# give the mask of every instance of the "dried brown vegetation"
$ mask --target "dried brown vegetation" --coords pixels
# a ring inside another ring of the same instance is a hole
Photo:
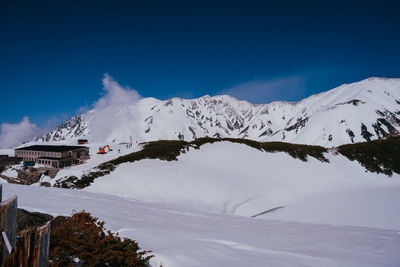
[[[309,155],[321,161],[327,162],[327,160],[322,153],[328,152],[326,148],[319,146],[304,145],[279,142],[260,142],[247,139],[225,138],[217,138],[203,137],[190,142],[174,140],[163,140],[143,143],[143,149],[139,151],[123,156],[100,165],[100,169],[111,164],[116,165],[127,162],[132,162],[143,159],[158,159],[170,161],[173,160],[177,160],[177,156],[189,150],[189,148],[199,149],[204,144],[226,141],[234,143],[244,144],[265,152],[285,152],[294,158],[306,161]]]
[[[93,217],[85,211],[76,213],[71,217],[57,217],[53,220],[51,225],[50,258],[50,266],[74,266],[74,263],[80,263],[86,266],[132,266],[143,267],[147,266],[152,255],[149,255],[150,251],[141,251],[137,242],[127,238],[122,238],[118,235],[104,229],[104,222],[98,220],[98,218]]]

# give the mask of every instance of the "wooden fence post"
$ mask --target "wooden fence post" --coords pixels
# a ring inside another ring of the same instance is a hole
[[[36,263],[38,264],[34,266],[41,267],[48,267],[49,265],[49,256],[50,236],[50,221],[44,225],[38,228],[36,233],[38,238],[37,239],[35,249],[39,250],[38,251],[37,253],[38,257]]]
[[[16,266],[49,267],[49,261],[50,229],[50,221],[40,227],[31,227],[20,232],[18,242],[17,241],[17,196],[13,196],[0,204],[0,266]],[[2,188],[0,183],[0,198]]]
[[[9,250],[8,245],[10,245],[12,250],[16,245],[17,218],[17,196],[13,196],[0,204],[0,230],[1,234],[0,243],[1,252],[0,257],[0,262],[3,266],[3,264],[9,257],[11,253]]]

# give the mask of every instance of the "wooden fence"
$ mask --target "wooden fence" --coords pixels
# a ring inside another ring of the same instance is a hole
[[[0,238],[0,247],[1,251],[0,258],[0,265],[6,267],[10,266],[43,267],[47,267],[49,263],[50,225],[50,221],[40,227],[33,227],[23,230],[17,234],[17,196],[13,196],[0,204],[0,231],[2,236]],[[2,186],[0,183],[0,201],[2,201]]]

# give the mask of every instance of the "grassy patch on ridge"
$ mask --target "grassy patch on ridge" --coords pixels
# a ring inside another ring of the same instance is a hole
[[[327,152],[326,148],[319,146],[304,145],[279,142],[259,142],[247,139],[223,138],[215,138],[203,137],[189,142],[177,140],[162,140],[143,143],[143,149],[139,151],[126,155],[104,163],[99,166],[100,169],[107,169],[110,164],[115,166],[127,162],[132,162],[144,159],[157,159],[169,161],[176,160],[179,155],[186,152],[191,148],[198,149],[205,144],[211,144],[217,142],[226,141],[236,143],[244,144],[264,152],[285,152],[294,158],[299,159],[306,162],[309,155],[323,162],[329,161],[324,157],[323,153]]]

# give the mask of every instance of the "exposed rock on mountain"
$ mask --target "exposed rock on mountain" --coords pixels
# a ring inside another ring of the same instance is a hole
[[[136,103],[120,106],[113,117],[113,127],[108,127],[108,122],[104,120],[101,136],[107,136],[105,142],[124,142],[134,140],[139,142],[163,139],[190,140],[205,136],[216,137],[246,138],[261,141],[280,141],[327,146],[337,146],[342,144],[380,139],[390,135],[398,135],[400,130],[400,79],[370,78],[359,82],[343,85],[326,92],[311,96],[299,102],[273,102],[269,104],[252,104],[246,101],[240,101],[230,96],[225,95],[212,97],[207,95],[196,99],[187,100],[178,98],[174,98],[164,101],[152,98],[145,98]],[[91,123],[95,109],[86,113],[78,115],[63,123],[47,134],[37,137],[36,141],[44,142],[66,140],[85,136],[90,139],[98,135],[98,126],[94,132],[91,128]]]

